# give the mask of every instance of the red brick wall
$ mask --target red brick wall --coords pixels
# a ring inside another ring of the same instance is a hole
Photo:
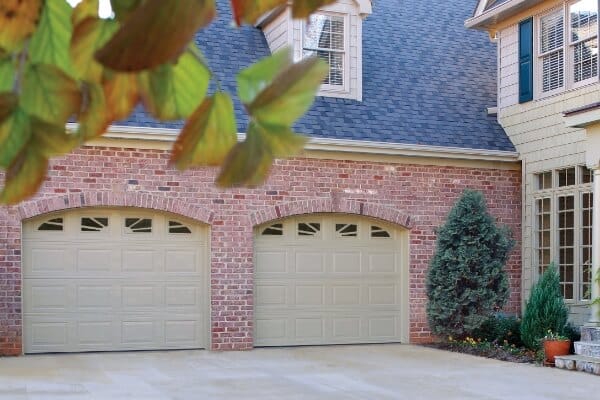
[[[279,217],[310,212],[348,212],[381,218],[410,228],[410,336],[413,343],[430,339],[425,312],[426,297],[424,285],[427,268],[435,246],[435,228],[442,224],[451,206],[465,187],[484,191],[490,210],[499,222],[512,227],[515,238],[520,239],[521,225],[521,171],[347,161],[325,160],[300,158],[276,162],[270,178],[264,187],[253,189],[219,190],[212,185],[217,169],[205,168],[181,173],[167,166],[168,153],[163,151],[120,148],[88,147],[52,163],[47,181],[37,197],[16,207],[0,208],[0,354],[20,354],[22,330],[21,312],[20,233],[22,220],[51,211],[84,206],[134,206],[174,212],[211,225],[212,342],[214,350],[247,349],[252,348],[253,312],[253,225]],[[518,243],[507,266],[512,290],[507,312],[518,312],[520,307],[521,251]]]

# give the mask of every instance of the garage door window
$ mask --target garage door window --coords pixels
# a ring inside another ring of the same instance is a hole
[[[371,226],[371,237],[374,238],[390,238],[391,236],[389,232],[388,231],[377,226]]]
[[[126,233],[152,233],[152,220],[145,218],[126,218],[125,223]]]
[[[357,237],[358,235],[358,226],[355,224],[336,224],[336,232],[339,238],[340,237]]]
[[[190,234],[192,233],[190,228],[183,224],[179,222],[175,221],[169,221],[169,233],[172,234]]]
[[[282,236],[283,234],[283,224],[279,223],[270,226],[266,228],[262,231],[262,236]]]
[[[317,236],[317,235],[321,230],[321,224],[319,223],[299,223],[298,226],[298,235],[301,236]]]
[[[94,217],[82,217],[81,220],[81,232],[101,232],[107,229],[109,225],[109,219],[106,217],[100,217],[98,218]]]
[[[63,231],[64,227],[64,223],[63,218],[53,218],[43,223],[38,227],[38,231]]]

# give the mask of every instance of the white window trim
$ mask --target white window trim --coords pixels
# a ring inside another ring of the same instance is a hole
[[[566,92],[586,86],[600,83],[600,59],[598,63],[598,72],[597,76],[578,82],[574,82],[574,58],[571,51],[573,46],[571,42],[571,23],[569,10],[570,6],[580,0],[574,0],[565,2],[558,6],[546,10],[534,17],[534,47],[535,59],[534,96],[535,99],[542,99]],[[543,67],[542,56],[558,51],[556,50],[542,54],[541,51],[541,18],[560,10],[563,11],[564,24],[563,35],[563,47],[562,45],[564,69],[563,86],[547,92],[543,92]],[[600,43],[600,18],[598,18],[598,33],[596,37]],[[600,11],[600,0],[598,2]],[[589,40],[590,38],[584,39]]]
[[[344,18],[344,47],[343,51],[344,55],[343,60],[344,64],[343,75],[343,85],[338,85],[322,84],[319,91],[318,95],[321,96],[341,97],[340,94],[347,95],[351,94],[350,82],[351,76],[351,72],[350,41],[350,14],[346,12],[341,12],[325,10],[321,10],[315,13],[317,15],[322,15],[340,17]],[[304,43],[306,24],[302,23],[300,43],[301,51],[303,54],[305,48]]]
[[[575,197],[574,211],[575,215],[574,222],[574,253],[573,263],[574,267],[573,276],[573,299],[564,299],[568,305],[591,305],[591,300],[583,300],[580,291],[582,278],[581,271],[582,230],[583,224],[582,215],[583,193],[593,193],[593,183],[581,183],[581,164],[571,165],[533,173],[533,184],[535,188],[533,192],[531,207],[532,207],[531,239],[532,249],[532,269],[534,281],[538,281],[540,276],[539,271],[540,263],[538,251],[539,247],[537,201],[548,197],[551,201],[550,214],[550,259],[559,269],[559,257],[560,243],[558,217],[558,197],[571,195]],[[575,185],[563,187],[558,187],[558,171],[575,167]],[[542,173],[552,171],[552,189],[537,189],[537,176]]]

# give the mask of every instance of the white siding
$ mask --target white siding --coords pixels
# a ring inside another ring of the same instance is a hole
[[[552,96],[522,104],[518,104],[518,25],[513,25],[500,32],[499,53],[499,102],[498,109],[499,121],[516,147],[523,161],[524,187],[523,258],[523,302],[528,298],[532,283],[537,279],[537,272],[533,265],[533,211],[534,174],[556,168],[576,165],[585,163],[585,130],[566,128],[563,119],[563,112],[595,102],[600,101],[600,82]],[[582,323],[586,321],[589,310],[585,307],[572,307],[571,319],[575,322]]]
[[[289,44],[291,35],[290,34],[291,18],[290,20],[289,9],[283,12],[271,22],[264,27],[263,31],[271,52],[271,54],[281,49]]]

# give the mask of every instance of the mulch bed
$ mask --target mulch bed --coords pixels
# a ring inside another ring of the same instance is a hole
[[[534,351],[516,348],[508,348],[491,343],[487,343],[483,346],[470,346],[455,342],[436,342],[438,343],[425,344],[424,346],[437,349],[467,354],[494,359],[504,361],[519,363],[536,363],[536,355]]]

